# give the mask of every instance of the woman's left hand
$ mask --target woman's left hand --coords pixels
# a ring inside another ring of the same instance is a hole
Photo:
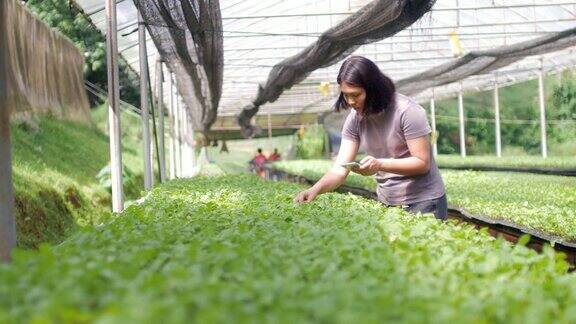
[[[359,162],[361,166],[353,168],[351,171],[365,176],[369,176],[373,175],[379,171],[381,170],[381,161],[372,156],[366,156]]]

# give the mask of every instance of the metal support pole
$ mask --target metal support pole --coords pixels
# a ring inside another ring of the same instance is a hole
[[[179,98],[180,110],[180,116],[181,138],[181,156],[180,161],[181,177],[187,177],[188,169],[187,159],[188,155],[186,138],[187,134],[187,130],[186,126],[187,122],[186,118],[187,118],[185,111],[184,105],[181,97]]]
[[[164,110],[163,99],[164,95],[163,88],[163,74],[162,63],[159,59],[156,64],[156,68],[157,88],[156,86],[157,94],[157,102],[159,123],[158,127],[159,151],[159,157],[160,163],[159,167],[160,175],[160,181],[161,183],[165,182],[166,178],[165,153],[165,142],[164,119]]]
[[[176,178],[180,178],[179,160],[180,158],[180,129],[179,116],[180,118],[179,109],[178,96],[176,92],[174,95],[175,102],[174,119],[174,132],[175,136],[174,138],[175,158],[174,163],[175,161],[175,176]]]
[[[140,93],[141,99],[140,103],[143,138],[143,150],[144,172],[144,186],[145,190],[151,189],[152,185],[151,151],[150,147],[151,145],[149,123],[148,94],[148,82],[149,74],[147,60],[146,35],[143,19],[139,11],[138,14],[138,30],[139,52],[140,74]]]
[[[11,253],[16,244],[16,233],[14,213],[14,202],[11,159],[10,124],[10,109],[8,101],[8,63],[6,51],[7,45],[6,29],[4,17],[8,15],[6,8],[6,0],[0,3],[0,261],[9,262],[11,259]]]
[[[460,147],[461,157],[466,157],[465,135],[464,109],[463,104],[463,93],[462,84],[460,81],[460,88],[458,92],[458,101],[459,123],[459,129]]]
[[[182,132],[181,125],[181,110],[180,99],[178,93],[176,93],[176,103],[175,120],[176,146],[175,166],[176,164],[176,177],[180,179],[182,175],[181,162],[181,135],[182,137],[181,130]]]
[[[120,115],[119,96],[119,79],[118,60],[117,29],[116,4],[115,0],[106,0],[106,11],[107,31],[106,35],[107,53],[108,95],[109,109],[108,107],[109,123],[109,133],[111,165],[112,211],[117,213],[123,210],[122,164],[121,139]]]
[[[152,83],[150,78],[148,74],[148,83],[149,87],[148,96],[150,99],[149,103],[151,115],[151,123],[152,127],[151,134],[152,138],[151,139],[150,152],[151,152],[150,156],[151,174],[151,185],[153,186],[155,181],[154,166],[155,161],[154,158],[156,158],[156,164],[159,168],[160,163],[159,152],[158,136],[156,118],[156,111],[154,102],[153,97],[154,99],[154,95],[150,89]],[[146,66],[148,66],[148,57],[146,57]],[[154,157],[154,152],[156,154]]]
[[[185,121],[184,126],[186,130],[186,135],[184,139],[185,143],[186,153],[184,161],[186,165],[185,168],[187,170],[186,177],[190,177],[194,176],[197,168],[197,163],[195,151],[194,131],[192,123],[191,117],[186,109],[183,109],[184,116],[183,120]],[[208,155],[207,146],[202,146],[200,150],[201,152],[202,162],[198,163],[198,168],[201,164],[199,163],[208,162]],[[184,108],[186,106],[183,104]]]
[[[154,148],[154,143],[155,141],[151,139],[150,142],[149,151],[150,149],[150,157],[149,161],[151,168],[151,176],[150,183],[151,181],[151,186],[154,186],[154,161],[155,157],[154,155],[155,151]],[[154,122],[154,118],[151,118],[152,122],[153,124]]]
[[[465,133],[464,113],[463,102],[463,88],[462,81],[460,81],[459,84],[458,100],[459,122],[459,127],[460,149],[461,157],[466,157]],[[461,13],[459,8],[460,6],[459,0],[456,0],[456,7],[458,8],[456,11],[456,18],[457,32],[461,31],[460,30],[461,16],[460,18]]]
[[[332,13],[332,0],[329,0],[328,3],[328,12],[331,13]],[[333,25],[333,19],[332,15],[329,15],[330,29]]]
[[[192,175],[194,154],[191,149],[191,146],[189,142],[190,131],[189,126],[188,114],[185,108],[185,104],[180,97],[180,110],[181,118],[180,116],[181,126],[181,160],[180,158],[182,177],[187,178]]]
[[[543,63],[541,58],[540,61],[540,69],[538,77],[539,91],[539,101],[540,111],[541,145],[542,157],[545,158],[547,157],[547,151],[546,130],[546,126],[545,103],[545,95],[544,82],[544,78]]]
[[[176,157],[175,150],[176,143],[175,140],[175,115],[174,94],[173,75],[170,73],[168,73],[168,86],[170,95],[169,96],[169,141],[170,153],[169,158],[170,166],[169,175],[170,179],[174,179],[176,177],[175,158]]]
[[[183,178],[187,177],[188,171],[188,164],[186,163],[188,155],[186,139],[187,133],[186,126],[185,128],[186,122],[186,115],[184,110],[184,106],[182,101],[182,97],[179,97],[180,116],[179,121],[180,119],[180,153],[181,151],[180,158],[180,163],[181,177]]]
[[[434,90],[433,93],[431,100],[430,98],[430,108],[431,120],[432,134],[433,138],[432,145],[433,156],[437,158],[437,141],[438,137],[436,127],[435,106]]]
[[[496,152],[496,156],[501,159],[501,138],[500,121],[500,117],[499,94],[499,85],[497,77],[495,80],[494,87],[494,98],[495,120],[495,130]]]
[[[16,244],[16,235],[14,213],[14,201],[12,175],[11,154],[10,131],[10,113],[5,100],[6,89],[5,70],[1,70],[0,85],[0,94],[2,99],[0,101],[0,261],[7,262],[11,260],[11,252]]]
[[[268,133],[268,137],[270,149],[271,150],[273,149],[272,144],[272,129],[271,114],[272,113],[268,112],[267,117]]]
[[[330,159],[331,158],[330,145],[330,135],[328,130],[323,125],[324,131],[324,152],[325,152],[324,156],[326,159]],[[320,114],[316,116],[316,123],[318,123]]]
[[[192,120],[189,120],[188,124],[189,126],[190,152],[191,150],[190,161],[191,167],[194,172],[195,172],[196,168],[200,168],[200,165],[196,156],[196,152],[195,148],[196,144],[195,137],[195,132],[192,125]],[[209,157],[207,149],[207,146],[202,146],[199,150],[204,150],[204,157],[205,157],[207,161],[209,161]]]

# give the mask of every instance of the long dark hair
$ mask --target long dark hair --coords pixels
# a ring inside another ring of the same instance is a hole
[[[339,85],[343,82],[359,87],[365,88],[366,94],[366,99],[363,114],[367,115],[374,114],[381,112],[394,104],[395,85],[391,79],[381,72],[377,65],[367,58],[360,56],[351,56],[343,62],[337,77],[337,82]],[[341,92],[334,106],[336,111],[349,108],[343,94]]]

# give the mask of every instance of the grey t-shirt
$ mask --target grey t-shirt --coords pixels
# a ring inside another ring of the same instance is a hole
[[[425,110],[409,97],[395,93],[395,105],[378,114],[367,116],[357,114],[355,110],[351,110],[344,123],[342,131],[342,137],[359,143],[361,148],[365,150],[368,154],[377,158],[392,158],[397,159],[411,157],[406,141],[429,134],[431,130],[428,123]],[[429,173],[415,176],[407,176],[379,171],[375,176],[378,184],[377,191],[379,200],[390,205],[405,205],[426,200],[435,199],[441,197],[445,194],[444,184],[435,161],[432,156]]]

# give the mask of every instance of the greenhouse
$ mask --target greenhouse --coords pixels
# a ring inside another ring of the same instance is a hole
[[[574,323],[576,314],[576,0],[267,0],[2,0],[0,12],[0,323],[220,323],[224,322],[321,323],[379,322],[402,323]]]

